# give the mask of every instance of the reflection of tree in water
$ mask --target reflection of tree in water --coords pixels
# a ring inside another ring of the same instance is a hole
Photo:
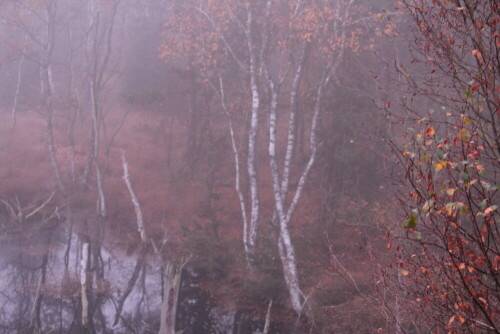
[[[210,311],[214,304],[209,293],[199,287],[199,281],[203,279],[204,274],[188,268],[183,271],[179,297],[178,314],[176,322],[177,328],[184,329],[184,334],[193,333],[214,333],[213,328],[213,319],[211,318]]]
[[[342,326],[336,313],[334,321],[325,311],[339,296],[339,279],[330,270],[325,234],[336,234],[335,250],[346,252],[357,242],[353,229],[339,225],[370,227],[372,199],[381,193],[373,190],[381,181],[374,177],[384,167],[377,163],[379,147],[372,139],[370,84],[360,85],[368,73],[347,58],[358,57],[356,50],[345,54],[332,36],[356,28],[348,43],[358,43],[358,23],[371,28],[371,12],[352,7],[354,17],[368,15],[367,20],[346,21],[351,3],[368,4],[370,0],[285,0],[249,1],[163,0],[9,0],[0,2],[0,36],[0,103],[0,134],[0,199],[6,200],[0,207],[0,333],[169,333],[262,333],[272,304],[272,332],[288,333],[310,320],[325,333]],[[177,59],[158,58],[160,44],[172,46],[171,42],[196,42],[209,53],[184,53]],[[197,55],[216,55],[214,64],[197,64]],[[122,175],[121,153],[129,158],[130,174]],[[168,6],[178,4],[198,13],[195,17]],[[365,266],[356,266],[362,282],[369,281]],[[346,314],[360,308],[346,296]],[[176,19],[181,19],[187,40],[177,30]],[[319,217],[322,201],[328,209],[328,218]],[[355,96],[346,83],[364,92]],[[221,30],[208,21],[219,17]],[[17,119],[15,131],[9,131],[11,119]]]
[[[68,217],[63,217],[55,206],[47,202],[39,212],[21,220],[22,214],[2,206],[1,259],[0,276],[3,282],[0,292],[0,333],[42,333],[48,331],[68,333],[157,333],[159,326],[162,287],[161,276],[162,269],[156,258],[148,259],[143,251],[135,255],[139,258],[139,268],[133,257],[124,259],[123,255],[116,257],[104,249],[96,239],[90,238],[86,233],[73,231],[81,228],[78,221],[79,215],[67,210]],[[186,333],[216,333],[213,329],[215,320],[211,311],[214,304],[210,294],[198,285],[207,275],[186,267],[182,276],[177,317],[177,328],[183,328]],[[87,327],[82,322],[81,275],[84,244],[89,244],[87,270],[89,307]],[[118,325],[113,325],[119,301],[123,302]],[[129,283],[136,275],[127,297],[122,299]],[[88,221],[84,220],[83,226],[89,231]],[[69,223],[69,229],[64,222]]]

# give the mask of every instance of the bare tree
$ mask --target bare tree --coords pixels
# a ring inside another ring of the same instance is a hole
[[[164,254],[168,239],[167,229],[159,248],[153,238],[150,239],[147,235],[143,219],[142,210],[137,196],[133,188],[124,151],[122,153],[123,179],[127,186],[135,210],[136,216],[137,229],[140,234],[143,252],[141,251],[142,255],[137,264],[124,296],[123,301],[120,301],[118,310],[115,319],[115,325],[122,309],[124,301],[134,285],[138,275],[138,267],[143,259],[145,248],[150,241],[156,258],[162,264],[161,268],[162,290],[163,290],[160,320],[160,327],[159,334],[175,334],[177,310],[182,271],[185,266],[190,260],[190,256],[183,257],[178,261],[171,258],[167,258]]]

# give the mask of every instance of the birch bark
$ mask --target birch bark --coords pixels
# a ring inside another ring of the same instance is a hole
[[[172,262],[167,262],[164,268],[163,276],[164,288],[164,292],[162,304],[160,322],[161,320],[159,334],[175,334],[175,320],[177,312],[178,299],[181,279],[182,268],[177,266]]]
[[[309,41],[304,41],[295,65],[295,69],[291,87],[290,100],[290,110],[287,134],[287,142],[283,168],[281,174],[277,161],[276,128],[279,93],[279,87],[271,76],[265,50],[267,46],[263,46],[263,57],[261,65],[270,97],[269,106],[269,154],[275,204],[275,210],[274,219],[278,220],[279,231],[278,246],[286,283],[290,296],[292,307],[300,317],[304,304],[304,300],[299,281],[296,256],[289,229],[289,225],[303,192],[304,186],[317,157],[317,135],[318,121],[322,106],[322,99],[327,85],[342,57],[344,48],[343,43],[341,44],[340,51],[335,60],[330,60],[326,66],[315,93],[315,101],[310,128],[310,153],[309,158],[299,178],[297,187],[287,208],[287,203],[292,163],[294,157],[297,127],[296,122],[298,110],[298,104],[299,90],[305,64]],[[268,31],[272,1],[268,0],[263,37],[264,42],[268,40]],[[342,37],[341,42],[345,39],[345,32],[344,27],[341,23],[340,30],[335,30]],[[349,6],[344,13],[347,18]]]
[[[159,334],[175,334],[175,330],[179,293],[182,271],[185,265],[189,262],[189,258],[183,258],[177,263],[173,260],[165,260],[162,255],[163,249],[167,242],[167,235],[165,232],[164,241],[159,249],[152,238],[150,241],[154,251],[160,262],[164,263],[162,271],[162,301],[160,319],[160,327]],[[149,240],[147,236],[144,224],[142,210],[137,196],[133,188],[124,151],[122,155],[123,178],[129,191],[136,215],[137,228],[141,237],[141,249],[134,272],[128,284],[125,294],[120,300],[116,315],[114,324],[117,324],[125,301],[128,295],[134,286],[146,256],[146,246]]]
[[[41,47],[40,62],[40,86],[46,112],[46,121],[47,141],[50,161],[54,171],[59,190],[64,194],[66,191],[62,178],[59,165],[56,156],[56,149],[53,132],[53,117],[54,109],[53,105],[54,93],[55,91],[52,76],[52,57],[55,46],[56,2],[47,4],[46,9],[46,30]]]
[[[253,14],[250,7],[247,12],[247,24],[246,31],[248,48],[250,60],[250,69],[251,109],[251,119],[248,142],[248,147],[247,166],[250,186],[251,202],[251,208],[248,237],[249,256],[252,264],[254,255],[258,231],[259,215],[259,202],[258,179],[256,164],[256,150],[259,125],[260,100],[257,76],[257,59],[254,44]]]
[[[89,260],[90,256],[90,242],[88,238],[84,238],[82,245],[82,249],[80,267],[80,274],[81,296],[81,302],[82,306],[81,321],[83,328],[89,328],[89,291],[90,287],[89,276],[89,272],[90,264]]]

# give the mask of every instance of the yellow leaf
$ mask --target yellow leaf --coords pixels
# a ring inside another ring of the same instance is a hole
[[[466,129],[461,129],[458,134],[458,136],[462,142],[467,142],[469,140],[470,136],[469,131]]]
[[[403,269],[400,271],[402,275],[407,276],[409,275],[409,272],[407,270]]]
[[[435,167],[437,172],[446,167],[447,167],[448,163],[445,161],[440,161],[440,162],[435,164]]]
[[[446,192],[449,196],[453,196],[456,190],[456,188],[448,188],[446,191]]]
[[[476,179],[475,179],[471,180],[471,181],[467,183],[467,185],[469,188],[473,185],[479,181]]]

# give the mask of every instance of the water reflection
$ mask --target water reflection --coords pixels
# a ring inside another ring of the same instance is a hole
[[[0,333],[159,333],[163,291],[167,283],[164,279],[165,265],[156,258],[139,251],[130,255],[118,247],[109,247],[97,238],[96,226],[86,220],[83,224],[75,219],[75,214],[65,211],[63,215],[53,209],[49,215],[46,210],[27,219],[16,221],[7,215],[1,217],[3,222],[0,246]],[[202,291],[195,282],[198,274],[189,268],[184,268],[177,314],[178,325],[187,330],[183,333],[219,332],[224,333],[230,330],[232,319],[223,309],[212,309],[209,293]],[[84,311],[84,291],[88,292],[88,312]]]

